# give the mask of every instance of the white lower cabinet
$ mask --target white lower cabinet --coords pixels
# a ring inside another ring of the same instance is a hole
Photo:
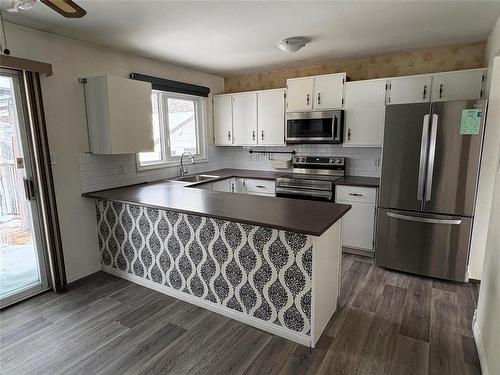
[[[374,252],[374,236],[377,189],[368,187],[348,186],[336,186],[336,203],[348,204],[352,206],[350,211],[343,217],[342,234],[342,246],[350,249],[359,250],[366,252]]]
[[[221,192],[228,192],[260,195],[275,196],[275,180],[253,179],[234,177],[220,180],[210,183],[206,183],[195,186],[197,188]]]
[[[246,192],[249,194],[264,195],[275,196],[275,191],[276,189],[274,180],[252,179],[246,179]]]
[[[198,187],[203,188],[211,189],[212,191],[227,192],[231,192],[232,190],[232,180],[234,179],[225,179],[217,181],[216,181],[209,184],[203,184]]]

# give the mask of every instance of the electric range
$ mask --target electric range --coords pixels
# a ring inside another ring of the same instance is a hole
[[[345,157],[321,156],[294,156],[292,161],[293,165],[292,173],[279,177],[276,181],[276,196],[281,197],[316,200],[334,201],[334,182],[344,177],[345,173]]]

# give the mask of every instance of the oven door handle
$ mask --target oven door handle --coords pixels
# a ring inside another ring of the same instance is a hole
[[[304,190],[323,191],[331,191],[331,188],[324,188],[320,187],[308,186],[301,185],[301,186],[289,184],[279,184],[281,185],[277,185],[277,187],[285,189],[293,189]]]
[[[294,195],[309,196],[313,197],[332,198],[332,191],[312,190],[293,189],[287,188],[283,188],[277,187],[276,190],[276,194],[285,194]]]

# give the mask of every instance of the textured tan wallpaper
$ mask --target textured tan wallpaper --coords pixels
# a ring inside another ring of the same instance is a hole
[[[484,61],[486,41],[472,44],[458,46],[424,49],[401,53],[397,53],[381,56],[335,61],[323,64],[304,67],[283,69],[251,74],[242,76],[225,78],[225,93],[247,91],[286,87],[286,78],[292,78],[340,72],[346,72],[348,77],[352,80],[359,80],[430,73],[465,69],[480,68],[484,66]]]

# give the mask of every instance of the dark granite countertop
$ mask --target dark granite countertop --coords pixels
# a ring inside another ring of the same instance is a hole
[[[335,185],[345,185],[365,187],[373,187],[378,188],[380,184],[380,179],[376,177],[368,177],[350,176],[346,176],[341,179],[336,181],[335,180]]]
[[[350,205],[313,201],[234,193],[218,192],[194,188],[172,181],[161,181],[93,192],[83,194],[87,197],[133,204],[185,213],[268,227],[319,236],[323,233],[349,211]],[[261,171],[225,169],[202,173],[220,176],[224,178],[235,176],[247,178],[274,179],[286,173]]]

